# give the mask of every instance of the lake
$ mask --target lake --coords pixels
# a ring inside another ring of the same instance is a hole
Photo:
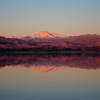
[[[23,55],[19,54],[12,54],[14,55],[8,54],[3,54],[1,55],[0,56],[0,100],[100,100],[100,54],[28,54]]]

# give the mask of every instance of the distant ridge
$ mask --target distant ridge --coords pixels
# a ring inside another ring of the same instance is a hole
[[[94,34],[89,34],[77,36],[66,36],[60,35],[56,33],[50,33],[46,31],[41,31],[41,32],[34,34],[26,36],[24,36],[20,38],[15,37],[9,38],[0,36],[0,50],[4,50],[2,49],[8,50],[6,49],[15,50],[56,50],[54,51],[59,50],[100,50],[100,35]]]

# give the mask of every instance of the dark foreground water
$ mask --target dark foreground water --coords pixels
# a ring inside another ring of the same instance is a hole
[[[72,54],[67,55],[63,54],[48,54],[24,55],[15,55],[8,54],[10,55],[0,55],[0,100],[100,100],[100,55],[98,54],[78,54],[80,55]]]

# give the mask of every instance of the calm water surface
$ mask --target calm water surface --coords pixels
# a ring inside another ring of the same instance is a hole
[[[46,55],[42,54],[44,55],[0,55],[0,100],[100,100],[100,55]]]

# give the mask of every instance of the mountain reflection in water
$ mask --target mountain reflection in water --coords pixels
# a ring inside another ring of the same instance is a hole
[[[57,70],[62,68],[71,67],[69,68],[75,67],[73,68],[89,69],[99,69],[100,67],[100,55],[91,54],[77,55],[73,54],[75,55],[71,55],[57,54],[48,55],[46,54],[43,54],[39,55],[0,55],[0,69],[3,68],[9,68],[11,66],[16,67],[20,67],[18,66],[26,68],[33,68],[31,69],[36,70],[40,72],[48,72],[52,70],[56,71]]]

